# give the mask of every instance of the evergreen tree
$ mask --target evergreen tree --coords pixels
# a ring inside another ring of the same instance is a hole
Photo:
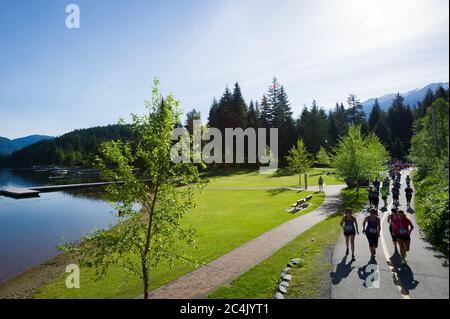
[[[216,99],[214,98],[209,112],[208,121],[208,126],[211,127],[219,127],[220,118],[219,111],[219,105]]]
[[[387,122],[389,127],[390,135],[390,139],[394,142],[390,147],[391,152],[394,157],[401,159],[403,159],[406,154],[408,154],[410,146],[410,142],[412,135],[412,130],[414,117],[410,108],[404,105],[404,98],[398,93],[397,93],[387,114]]]
[[[300,135],[303,139],[307,149],[311,154],[317,154],[321,146],[326,146],[328,139],[328,120],[325,111],[317,105],[316,101],[313,101],[310,111],[305,107],[302,112],[300,119],[298,122],[298,127]]]
[[[260,107],[260,125],[265,128],[268,128],[273,127],[274,117],[273,111],[269,102],[266,95],[263,95],[261,100]]]
[[[249,106],[247,116],[247,127],[258,128],[259,126],[259,119],[255,103],[251,99]]]
[[[185,128],[189,131],[190,135],[194,134],[193,133],[193,121],[196,120],[201,120],[201,116],[200,112],[195,109],[194,109],[186,114]]]
[[[349,94],[347,101],[349,107],[347,111],[348,117],[348,122],[352,125],[362,125],[365,121],[365,116],[362,105],[359,100],[355,94]]]
[[[242,128],[244,129],[247,125],[247,106],[243,98],[241,90],[239,85],[236,81],[232,96],[231,105],[231,114],[229,114],[230,123],[229,124],[231,128]]]
[[[340,137],[347,135],[349,124],[348,126],[347,116],[345,108],[343,104],[336,103],[335,110],[330,112],[328,117],[329,121],[329,140],[330,138],[329,144],[332,146],[336,145]]]

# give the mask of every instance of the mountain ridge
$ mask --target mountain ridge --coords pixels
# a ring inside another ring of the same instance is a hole
[[[14,139],[10,139],[5,137],[0,136],[0,156],[8,155],[27,146],[43,140],[47,140],[54,139],[53,136],[34,134]]]
[[[435,93],[437,89],[441,86],[445,89],[449,88],[449,82],[434,82],[436,83],[431,83],[421,88],[416,88],[412,90],[399,94],[405,98],[404,103],[412,108],[416,106],[418,101],[419,102],[423,100],[428,90],[431,89]],[[390,93],[377,97],[371,98],[361,103],[363,105],[363,109],[366,114],[370,113],[375,102],[375,99],[378,99],[381,109],[385,111],[390,107],[394,98],[397,93]]]

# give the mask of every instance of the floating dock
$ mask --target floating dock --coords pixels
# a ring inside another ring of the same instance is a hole
[[[11,187],[9,188],[1,189],[0,192],[1,195],[14,198],[19,198],[38,197],[39,195],[39,191],[30,189],[18,188]]]
[[[7,187],[0,190],[0,195],[20,199],[18,198],[37,197],[42,192],[54,192],[67,190],[72,189],[77,189],[93,187],[98,187],[105,186],[113,184],[123,184],[123,181],[119,181],[117,182],[101,182],[85,183],[73,184],[57,185],[53,185],[34,187],[25,188]],[[150,182],[152,179],[143,179],[142,181],[146,182]]]

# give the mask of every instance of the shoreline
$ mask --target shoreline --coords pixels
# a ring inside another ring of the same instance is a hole
[[[73,258],[64,253],[59,253],[59,254],[35,266],[33,266],[0,284],[0,299],[31,299],[37,290],[57,278],[62,273],[64,273],[67,265],[73,262]]]

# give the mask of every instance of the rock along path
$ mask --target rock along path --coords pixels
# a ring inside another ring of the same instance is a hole
[[[324,202],[315,210],[304,215],[300,216],[280,225],[220,257],[201,267],[189,273],[154,290],[149,293],[149,298],[156,299],[192,299],[201,298],[221,286],[230,282],[237,277],[259,263],[305,231],[335,212],[339,208],[341,201],[340,192],[344,185],[332,185],[323,187],[326,195]],[[317,190],[314,187],[308,190]],[[136,298],[142,298],[142,295]]]

